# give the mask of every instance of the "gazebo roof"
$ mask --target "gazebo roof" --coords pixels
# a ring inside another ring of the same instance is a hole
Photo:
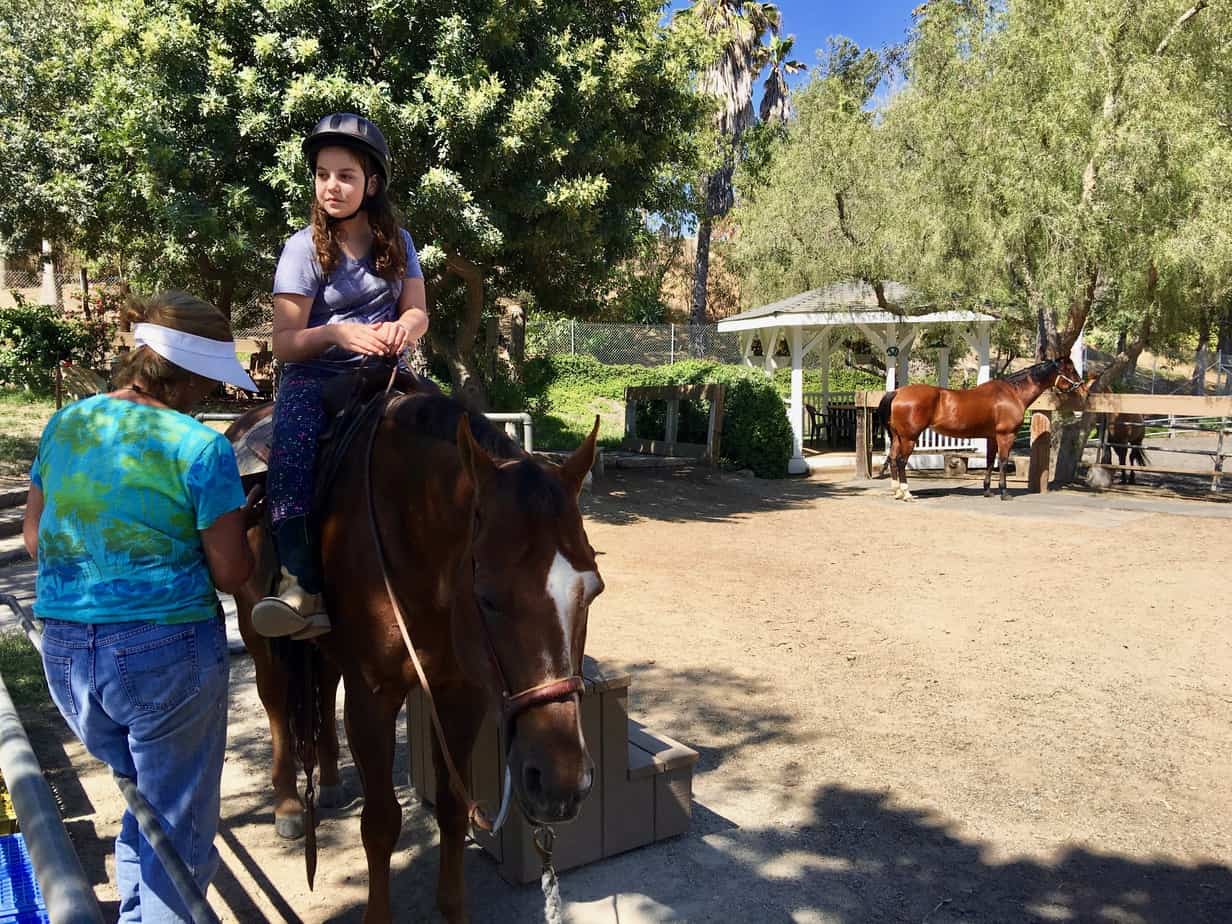
[[[995,321],[993,317],[976,312],[963,310],[934,311],[929,313],[900,315],[880,308],[873,288],[865,282],[845,282],[808,291],[720,320],[717,327],[720,332],[732,332],[779,327],[826,327],[862,324],[867,325],[901,324],[912,325],[928,325]],[[886,282],[883,289],[886,300],[908,310],[928,307],[917,294],[901,283]]]

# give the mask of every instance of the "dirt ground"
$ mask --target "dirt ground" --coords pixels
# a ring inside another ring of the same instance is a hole
[[[608,589],[592,609],[588,653],[631,672],[634,717],[700,751],[690,833],[562,876],[562,889],[571,921],[1019,922],[1224,922],[1232,920],[1232,718],[1232,627],[1227,618],[1231,504],[1149,493],[1069,491],[1002,502],[979,496],[974,479],[913,478],[914,504],[891,501],[882,484],[852,483],[843,474],[777,483],[707,475],[609,471],[586,504],[589,533]],[[211,903],[228,921],[353,921],[362,913],[366,876],[358,829],[359,799],[328,815],[320,829],[321,854],[315,893],[306,891],[300,845],[275,840],[266,796],[267,736],[247,657],[234,658],[230,748],[224,779],[223,866]],[[52,771],[102,900],[114,900],[106,857],[123,806],[109,778],[60,736],[44,736],[39,749],[83,772]],[[432,920],[435,825],[403,784],[404,826],[394,873],[400,921]],[[467,859],[473,921],[530,922],[543,919],[538,888],[506,886],[486,856],[473,849]],[[359,793],[349,757],[344,779]]]

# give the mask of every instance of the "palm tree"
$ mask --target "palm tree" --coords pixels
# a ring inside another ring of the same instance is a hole
[[[789,58],[794,46],[795,36],[791,35],[784,38],[774,34],[764,50],[770,69],[763,86],[763,95],[759,110],[759,119],[764,124],[786,124],[792,115],[789,90],[786,77],[807,71],[807,65]]]
[[[700,355],[704,350],[702,331],[705,324],[710,243],[713,221],[727,213],[734,203],[733,176],[742,135],[756,121],[752,104],[754,80],[767,61],[764,39],[768,34],[777,36],[781,23],[780,12],[776,4],[743,0],[694,0],[693,5],[680,15],[692,17],[701,24],[706,34],[718,42],[719,51],[714,63],[699,76],[698,92],[716,99],[714,123],[719,145],[719,166],[714,172],[702,178],[698,187],[705,197],[699,205],[696,262],[690,314],[690,353]]]

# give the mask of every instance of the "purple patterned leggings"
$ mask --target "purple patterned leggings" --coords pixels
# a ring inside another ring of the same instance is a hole
[[[290,518],[308,514],[311,510],[315,481],[318,440],[327,420],[322,401],[322,388],[325,382],[338,373],[311,368],[290,366],[283,373],[274,408],[273,438],[267,483],[268,501],[272,522],[276,525]]]

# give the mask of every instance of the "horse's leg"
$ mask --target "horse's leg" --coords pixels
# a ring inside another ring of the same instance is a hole
[[[1000,459],[999,478],[1000,496],[1002,501],[1008,500],[1007,487],[1007,473],[1010,455],[1013,446],[1014,432],[999,434],[997,440]]]
[[[437,799],[435,811],[440,833],[440,862],[437,892],[437,906],[444,918],[451,924],[467,921],[463,864],[465,841],[468,831],[468,806],[461,801],[451,788],[448,770],[441,755],[439,745],[434,735],[433,748]],[[486,708],[481,693],[461,688],[457,691],[445,691],[437,696],[438,713],[444,729],[451,756],[462,780],[468,779],[471,756],[476,736],[484,718]]]
[[[985,497],[992,497],[991,483],[992,473],[996,462],[998,446],[995,434],[986,440],[986,455],[987,455],[983,489],[983,493]]]
[[[898,436],[896,432],[891,431],[890,435],[891,437],[890,446],[885,465],[888,469],[891,482],[891,496],[896,499],[900,496],[900,491],[897,470],[897,461],[900,445]]]
[[[322,659],[323,663],[320,681],[320,694],[322,698],[322,710],[324,718],[317,750],[317,762],[320,774],[320,783],[317,796],[317,804],[324,808],[334,808],[343,804],[346,798],[339,777],[339,744],[337,731],[336,708],[337,692],[341,675],[328,659]]]
[[[252,630],[250,613],[253,601],[240,595],[236,598],[241,635],[253,660],[258,694],[269,721],[272,756],[271,779],[274,792],[274,816],[276,833],[283,838],[298,838],[304,834],[303,807],[297,789],[298,767],[291,744],[288,709],[288,676],[284,667],[271,650],[269,641]]]
[[[1121,467],[1119,473],[1119,479],[1121,484],[1125,484],[1132,480],[1127,474],[1126,468],[1127,456],[1129,457],[1130,462],[1132,462],[1132,456],[1124,445],[1117,445],[1116,451],[1118,462]]]
[[[898,462],[898,467],[900,487],[899,499],[911,502],[914,498],[909,491],[906,472],[908,459],[914,447],[914,440],[902,439],[900,443]]]
[[[361,675],[348,678],[345,702],[345,716],[347,740],[359,772],[364,794],[364,804],[361,816],[361,837],[367,861],[369,880],[368,901],[363,920],[367,924],[383,924],[392,920],[390,898],[390,859],[401,829],[402,819],[401,808],[396,799],[392,775],[395,739],[395,720],[404,698],[397,690],[383,688],[376,692],[369,691]]]

